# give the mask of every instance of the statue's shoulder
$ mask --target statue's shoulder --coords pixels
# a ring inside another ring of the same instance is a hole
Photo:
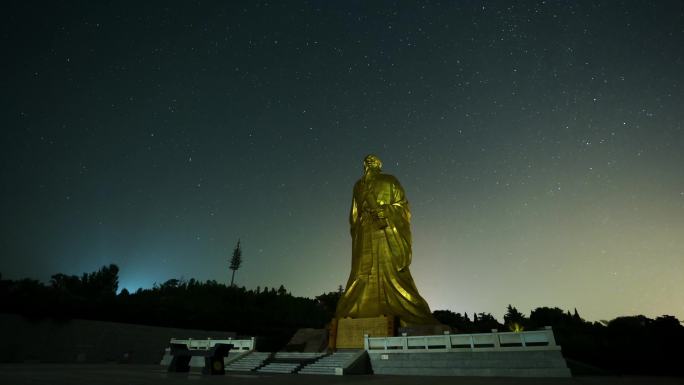
[[[374,178],[374,184],[380,183],[381,184],[386,184],[399,185],[398,179],[394,176],[390,174],[378,173]],[[364,178],[358,179],[354,185],[354,192],[363,190],[365,185]]]

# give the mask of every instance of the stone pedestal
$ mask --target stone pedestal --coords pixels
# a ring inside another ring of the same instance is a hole
[[[335,349],[364,349],[364,335],[378,337],[395,336],[395,320],[391,317],[381,316],[371,318],[345,318],[334,320],[331,330],[331,341],[335,340],[335,346],[330,346]]]

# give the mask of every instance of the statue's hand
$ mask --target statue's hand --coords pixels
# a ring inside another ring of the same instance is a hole
[[[375,210],[372,212],[373,220],[374,221],[377,228],[378,229],[385,229],[389,224],[387,218],[383,209],[379,208],[379,209]]]

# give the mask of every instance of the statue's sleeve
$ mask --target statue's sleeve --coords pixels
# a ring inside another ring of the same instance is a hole
[[[402,271],[410,265],[412,257],[411,246],[410,217],[410,212],[409,205],[402,187],[396,178],[393,178],[391,197],[391,202],[388,208],[390,220],[394,227],[388,233],[389,240],[394,251],[398,270]]]
[[[350,231],[353,237],[353,235],[359,219],[359,208],[356,200],[356,196],[355,192],[356,190],[356,186],[355,186],[352,198],[352,202],[350,212],[349,219],[350,227]]]
[[[391,204],[393,211],[395,215],[400,215],[403,222],[408,225],[410,221],[410,211],[408,202],[405,196],[404,189],[396,178],[394,178],[392,186],[391,196]]]

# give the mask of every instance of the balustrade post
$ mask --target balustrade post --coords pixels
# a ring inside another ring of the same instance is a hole
[[[449,331],[444,331],[443,334],[444,334],[445,342],[445,346],[447,350],[451,350],[452,348],[451,340]]]
[[[500,345],[500,341],[498,331],[497,329],[491,329],[492,335],[493,335],[494,347],[497,350],[499,350],[501,346]]]
[[[408,350],[408,342],[407,333],[402,333],[402,350]]]
[[[368,334],[364,334],[364,349],[368,351],[369,349],[369,336]]]
[[[547,335],[548,342],[549,346],[556,346],[556,343],[552,328],[551,326],[545,326],[545,328]]]

